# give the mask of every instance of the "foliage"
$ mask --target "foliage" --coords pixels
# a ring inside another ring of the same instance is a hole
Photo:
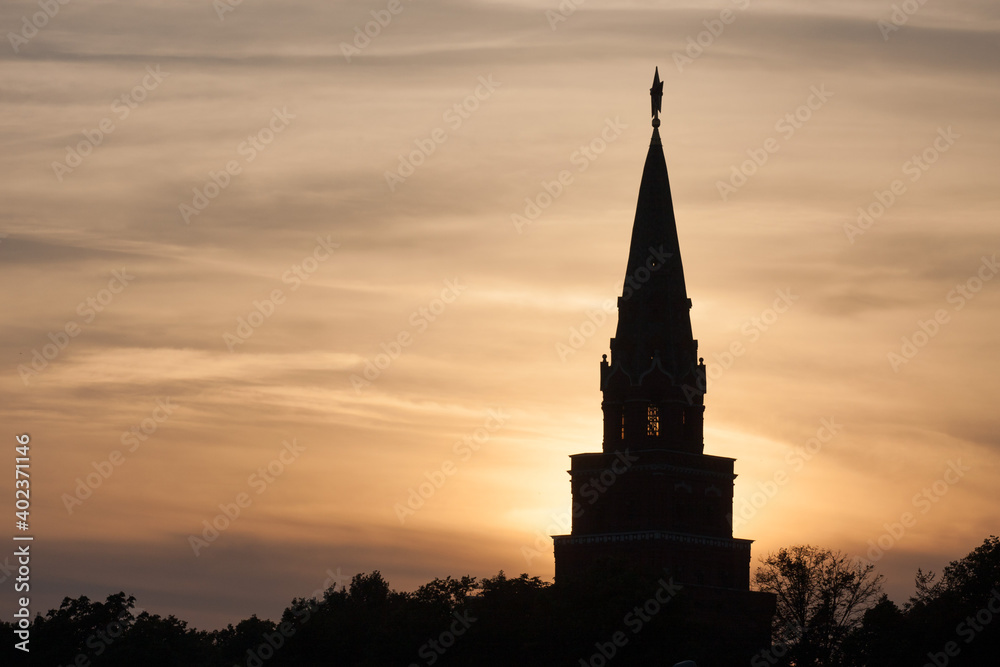
[[[935,573],[918,570],[915,579],[915,593],[901,610],[887,601],[882,602],[866,615],[861,628],[852,639],[858,644],[856,652],[858,667],[899,667],[930,664],[939,667],[975,667],[996,663],[996,656],[1000,654],[1000,538],[992,535],[966,556],[947,565],[939,579]]]
[[[798,666],[831,666],[844,664],[843,644],[849,633],[860,625],[862,616],[881,593],[882,575],[874,574],[874,565],[850,561],[845,554],[809,545],[801,545],[782,549],[766,558],[753,577],[758,590],[774,593],[777,598],[777,607],[773,625],[773,640],[789,646],[788,660]]]
[[[555,585],[527,575],[435,579],[410,592],[394,592],[378,571],[356,575],[347,587],[331,587],[318,598],[294,598],[277,621],[252,617],[212,632],[199,631],[170,615],[165,618],[135,609],[135,599],[121,591],[98,603],[85,597],[64,599],[60,607],[35,618],[31,630],[31,665],[63,665],[181,667],[272,667],[425,665],[577,667],[581,664],[670,665],[708,645],[725,650],[728,628],[698,628],[687,624],[691,601],[681,591],[634,634],[623,621],[663,582],[617,567],[614,575]],[[851,667],[974,666],[993,664],[1000,653],[1000,540],[992,536],[965,557],[949,564],[939,577],[918,570],[915,594],[902,608],[878,592],[881,580],[870,567],[850,563],[842,554],[811,546],[789,547],[769,556],[755,578],[758,587],[778,594],[775,645],[792,648],[781,657],[785,665],[842,665]],[[606,661],[597,651],[612,647],[611,637],[624,630],[629,642]],[[0,664],[17,665],[23,657],[8,641],[0,654]],[[730,667],[739,663],[719,658],[714,664]],[[9,638],[14,626],[1,622]],[[757,659],[753,666],[779,663]],[[699,667],[713,667],[711,659]]]

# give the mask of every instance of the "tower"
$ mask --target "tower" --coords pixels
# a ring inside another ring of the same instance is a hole
[[[706,369],[692,334],[690,311],[667,170],[658,128],[662,85],[656,72],[652,89],[652,135],[641,178],[622,294],[618,299],[619,321],[609,352],[599,364],[604,422],[602,452],[571,455],[572,534],[554,537],[556,583],[600,573],[601,568],[624,567],[662,575],[666,570],[686,591],[706,626],[738,625],[748,646],[768,643],[770,619],[774,603],[770,595],[749,592],[750,540],[733,538],[731,523],[734,483],[734,459],[704,454],[703,434]]]

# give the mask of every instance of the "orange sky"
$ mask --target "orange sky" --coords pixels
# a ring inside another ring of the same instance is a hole
[[[33,610],[44,611],[66,597],[130,591],[144,608],[210,629],[256,614],[276,618],[293,597],[313,594],[332,574],[379,570],[400,590],[446,575],[512,573],[553,576],[551,541],[569,508],[568,455],[601,448],[598,364],[614,330],[639,179],[650,135],[648,94],[654,65],[665,82],[661,133],[671,180],[696,337],[712,378],[706,399],[706,453],[736,457],[736,536],[755,539],[754,557],[794,543],[814,543],[863,557],[881,539],[885,554],[873,551],[894,600],[906,600],[916,567],[939,569],[995,532],[1000,471],[995,413],[998,307],[996,155],[1000,152],[997,7],[979,0],[926,4],[911,16],[895,16],[889,1],[586,2],[573,12],[555,2],[407,2],[325,3],[247,1],[220,15],[210,2],[100,2],[73,0],[33,34],[21,21],[39,11],[36,2],[4,2],[0,16],[7,43],[0,50],[0,199],[2,298],[0,402],[8,445],[24,431],[32,437]],[[203,521],[229,525],[210,542]]]

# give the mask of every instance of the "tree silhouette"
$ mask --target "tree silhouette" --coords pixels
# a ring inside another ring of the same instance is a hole
[[[607,648],[614,633],[623,630],[630,641],[605,662],[618,666],[667,664],[700,654],[699,667],[743,667],[725,651],[727,628],[693,627],[688,621],[690,601],[682,590],[635,634],[622,622],[629,610],[649,599],[658,584],[642,573],[616,568],[602,576],[554,585],[526,574],[478,579],[470,576],[437,578],[410,592],[394,592],[379,571],[355,575],[347,587],[330,587],[319,598],[294,598],[277,622],[253,616],[215,632],[196,631],[180,619],[136,611],[134,598],[121,591],[98,603],[84,596],[64,599],[59,608],[37,616],[31,625],[31,665],[87,664],[93,667],[148,665],[152,667],[308,667],[334,664],[355,667],[391,665],[566,667],[600,663],[599,647]],[[912,667],[922,665],[973,667],[992,664],[1000,653],[1000,539],[992,535],[970,553],[945,567],[940,577],[918,570],[916,594],[901,608],[879,592],[882,578],[871,567],[850,563],[842,554],[813,546],[791,546],[768,556],[755,575],[756,586],[779,595],[774,649],[769,659],[751,666],[784,664],[799,667]],[[24,655],[9,642],[0,651],[0,664],[24,664]],[[1,629],[11,638],[14,625],[0,621]]]
[[[864,613],[877,599],[881,591],[882,575],[875,575],[873,564],[852,563],[843,553],[808,545],[801,545],[781,549],[767,557],[755,573],[754,581],[758,589],[777,594],[777,608],[773,623],[773,641],[788,646],[787,660],[798,667],[831,667],[845,664],[842,646],[849,633],[860,625]]]

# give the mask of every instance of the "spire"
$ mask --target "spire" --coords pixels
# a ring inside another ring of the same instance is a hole
[[[612,341],[612,365],[618,362],[633,382],[652,366],[653,359],[658,357],[661,368],[672,377],[675,383],[680,383],[697,364],[697,345],[692,336],[689,310],[690,302],[687,296],[668,175],[658,129],[663,85],[656,70],[651,91],[653,132],[641,179],[622,296],[619,301],[619,320],[616,336]]]
[[[689,311],[691,303],[687,295],[668,175],[658,128],[662,87],[657,70],[651,90],[652,135],[641,178],[623,289],[618,301],[619,314],[616,335],[610,342],[611,358],[600,363],[604,419],[604,452],[612,452],[622,448],[669,450],[695,454],[703,453],[703,429],[705,366],[697,359],[697,342],[693,338]]]
[[[663,85],[658,76],[658,66],[655,71],[653,85],[650,90],[652,112],[651,110],[652,119],[652,126],[657,129],[660,124],[658,115],[661,111],[662,95]]]

